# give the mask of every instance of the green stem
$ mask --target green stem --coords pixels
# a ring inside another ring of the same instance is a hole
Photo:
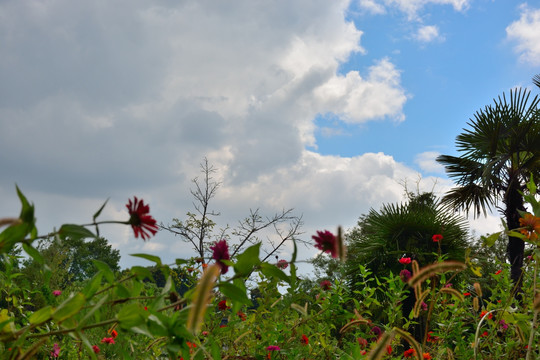
[[[67,329],[60,330],[47,332],[48,333],[36,334],[32,334],[26,337],[29,338],[37,338],[46,337],[50,336],[63,334],[71,332],[74,332],[78,330],[85,330],[89,329],[103,326],[115,323],[119,322],[118,321],[117,319],[110,319],[101,322],[85,326],[81,328],[80,329],[76,327]]]
[[[526,357],[526,360],[530,360],[531,359],[531,355],[535,333],[534,329],[535,330],[538,312],[539,311],[535,310],[533,316],[533,320],[532,322],[530,335],[528,345]],[[533,292],[533,303],[536,298],[537,288],[537,282],[538,264],[538,260],[536,260],[535,263],[534,271],[533,286],[534,291]]]

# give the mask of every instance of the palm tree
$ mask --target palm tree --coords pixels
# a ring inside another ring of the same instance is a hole
[[[520,89],[510,90],[509,101],[504,94],[496,99],[494,104],[477,111],[468,123],[470,129],[465,129],[456,139],[456,145],[461,156],[440,155],[436,160],[445,166],[448,175],[455,180],[457,186],[449,191],[443,198],[443,203],[456,210],[474,211],[475,218],[494,205],[505,218],[508,228],[514,229],[519,227],[520,212],[525,210],[522,192],[526,190],[526,183],[531,175],[537,179],[540,174],[540,112],[539,105],[540,99],[537,95],[529,102],[530,91]],[[521,289],[524,241],[515,237],[509,237],[507,249],[509,261],[511,265],[511,278],[515,286],[517,298],[521,298]],[[540,75],[533,80],[540,84]]]

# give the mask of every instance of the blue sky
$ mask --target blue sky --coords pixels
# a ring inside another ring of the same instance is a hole
[[[234,226],[254,208],[266,216],[290,208],[304,219],[303,240],[309,240],[316,230],[353,227],[359,216],[386,203],[403,201],[404,189],[434,190],[440,196],[453,185],[433,160],[439,154],[455,154],[454,141],[473,113],[516,85],[532,88],[531,78],[540,72],[540,3],[478,0],[287,0],[271,2],[249,0],[223,4],[212,1],[182,2],[164,0],[150,4],[142,0],[76,2],[57,0],[53,1],[2,1],[0,7],[0,216],[14,216],[19,210],[15,184],[35,203],[39,231],[43,234],[66,222],[85,223],[108,197],[110,201],[102,214],[104,219],[127,220],[125,204],[133,195],[145,199],[155,217],[166,225],[192,211],[191,179],[199,175],[199,163],[206,157],[217,170],[215,177],[222,183],[211,207],[223,215],[216,219],[219,227]],[[127,254],[145,252],[161,255],[166,262],[194,255],[192,248],[163,231],[146,243],[134,238],[129,227],[106,227],[101,232],[121,253],[123,267],[138,262]],[[493,216],[471,223],[477,234],[498,230],[499,219]],[[307,259],[317,253],[314,248],[302,248],[301,258]],[[289,243],[279,255],[287,259],[293,249]],[[271,232],[261,238],[276,240]]]

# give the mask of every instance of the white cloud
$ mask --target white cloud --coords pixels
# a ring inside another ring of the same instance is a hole
[[[443,5],[450,5],[457,11],[465,11],[470,6],[470,0],[378,0],[380,1],[372,0],[359,0],[359,6],[363,9],[375,14],[381,14],[385,13],[387,8],[395,7],[406,14],[410,20],[419,20],[419,12],[425,7],[430,4]]]
[[[506,29],[507,37],[508,39],[516,42],[515,50],[519,55],[521,61],[526,62],[534,66],[540,65],[540,9],[531,8],[526,4],[524,4],[520,7],[521,11],[520,19],[509,25]]]
[[[383,14],[387,13],[385,8],[382,4],[378,3],[374,0],[359,0],[359,7],[364,10],[370,13],[375,14]]]
[[[440,41],[444,41],[444,37],[443,37],[439,34],[439,30],[437,26],[431,25],[427,25],[425,26],[421,26],[415,36],[416,40],[423,43],[428,43],[436,40]]]
[[[445,171],[444,166],[437,162],[436,159],[441,153],[433,151],[429,151],[417,155],[415,158],[415,162],[420,168],[424,172],[429,173],[433,173],[444,174]]]

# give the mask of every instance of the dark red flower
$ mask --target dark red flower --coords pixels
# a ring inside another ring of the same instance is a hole
[[[322,280],[324,281],[320,282],[320,287],[324,290],[329,290],[331,288],[332,284],[329,280]]]
[[[229,266],[222,262],[221,260],[230,260],[230,257],[226,240],[222,239],[222,240],[218,241],[212,246],[210,248],[213,252],[212,258],[213,258],[220,267],[221,269],[221,273],[224,274],[228,272],[228,270]]]
[[[380,336],[382,334],[382,330],[377,326],[374,326],[371,330],[371,332],[377,336]]]
[[[156,225],[156,221],[149,213],[149,205],[144,204],[143,200],[138,200],[136,196],[133,203],[130,199],[126,206],[129,212],[130,217],[129,222],[133,229],[135,237],[136,239],[140,235],[143,240],[145,240],[151,236],[157,234],[158,226]]]
[[[100,348],[96,345],[93,345],[92,348],[94,352],[94,353],[98,354],[100,352]]]
[[[220,311],[224,311],[228,309],[229,308],[226,303],[226,300],[223,300],[218,303],[218,308]]]
[[[242,321],[246,321],[247,317],[246,314],[240,311],[238,311],[237,314]]]
[[[301,340],[300,340],[302,344],[307,345],[309,344],[309,338],[304,334],[303,333]]]
[[[338,258],[338,248],[337,239],[330,231],[324,230],[326,231],[317,231],[317,235],[313,235],[311,239],[314,239],[316,243],[315,247],[318,249],[323,251],[327,253],[330,253],[333,258]]]
[[[281,269],[286,269],[288,267],[288,263],[287,261],[282,259],[277,262],[277,267]]]
[[[406,281],[407,283],[412,276],[412,274],[409,270],[405,269],[403,270],[401,270],[400,274],[399,274],[402,281],[406,283]]]
[[[440,242],[443,238],[444,237],[440,234],[436,234],[432,236],[433,243],[434,242]]]

